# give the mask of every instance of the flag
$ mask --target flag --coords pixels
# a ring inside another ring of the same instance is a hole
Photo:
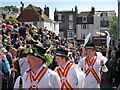
[[[106,41],[107,47],[108,48],[109,48],[109,44],[111,39],[110,35],[108,31],[104,31],[108,34],[107,37]]]
[[[86,37],[84,41],[84,43],[83,47],[85,47],[85,46],[89,40],[89,39],[91,35],[91,33],[89,33]]]

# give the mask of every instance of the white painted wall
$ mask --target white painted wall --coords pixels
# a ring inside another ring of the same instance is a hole
[[[9,17],[17,18],[19,15],[18,13],[13,13],[15,14],[7,14],[6,19],[9,19]]]
[[[24,22],[25,24],[29,24],[33,25],[33,22]]]
[[[51,22],[41,21],[42,22],[37,22],[37,26],[38,28],[42,27],[43,28],[48,27],[46,28],[50,31],[52,31],[58,35],[59,33],[59,23],[55,23]],[[24,22],[27,24],[32,24],[33,26],[33,22]]]
[[[100,36],[95,32],[100,32],[100,16],[94,16],[94,21],[93,28],[93,32],[92,36]]]
[[[44,29],[46,26],[48,30],[51,31],[52,31],[58,35],[59,33],[59,23],[48,22],[44,21]]]
[[[87,35],[88,33],[92,33],[90,34],[94,35],[93,29],[94,31],[94,26],[92,24],[88,24],[89,26],[88,27],[90,28],[86,29],[81,29],[81,25],[79,23],[76,28],[76,33],[77,31],[76,35],[76,39],[79,40],[83,39],[81,38],[82,36],[82,34]]]
[[[100,15],[102,12],[103,11],[99,12],[96,12],[94,16],[94,24],[87,24],[89,25],[89,29],[81,29],[81,25],[79,24],[76,25],[76,33],[77,31],[76,36],[77,40],[81,40],[82,38],[81,39],[81,34],[83,34],[88,35],[86,34],[91,33],[91,36],[98,36],[100,35],[95,32],[99,32],[103,30],[104,31],[108,30],[108,28],[107,27],[103,28],[100,27],[100,22],[102,19],[100,16]],[[115,14],[114,10],[113,12],[111,12],[107,11],[109,12],[105,11],[108,13],[108,17],[104,18],[107,20],[112,20],[112,18]]]

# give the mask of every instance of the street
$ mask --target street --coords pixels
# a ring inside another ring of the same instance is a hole
[[[113,87],[114,85],[111,81],[107,80],[107,73],[103,74],[103,76],[101,84],[101,90],[107,90],[105,89],[109,90],[113,90]]]

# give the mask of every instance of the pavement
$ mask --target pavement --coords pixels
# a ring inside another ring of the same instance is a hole
[[[101,90],[116,90],[112,88],[114,87],[114,83],[111,82],[113,81],[108,80],[107,77],[107,73],[104,73],[102,79],[101,86]]]

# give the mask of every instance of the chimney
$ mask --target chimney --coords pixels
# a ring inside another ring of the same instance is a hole
[[[91,9],[91,13],[92,11],[94,16],[95,10],[95,8],[93,6]]]
[[[75,6],[75,12],[78,13],[78,9],[76,5]]]
[[[44,14],[46,14],[49,18],[49,7],[45,7],[47,6],[45,4],[44,10]]]
[[[55,12],[57,12],[57,8],[55,8]]]
[[[73,12],[73,7],[72,10]]]
[[[24,9],[24,4],[21,0],[20,3],[21,5],[22,3],[22,7],[20,7],[21,12],[21,14]]]

